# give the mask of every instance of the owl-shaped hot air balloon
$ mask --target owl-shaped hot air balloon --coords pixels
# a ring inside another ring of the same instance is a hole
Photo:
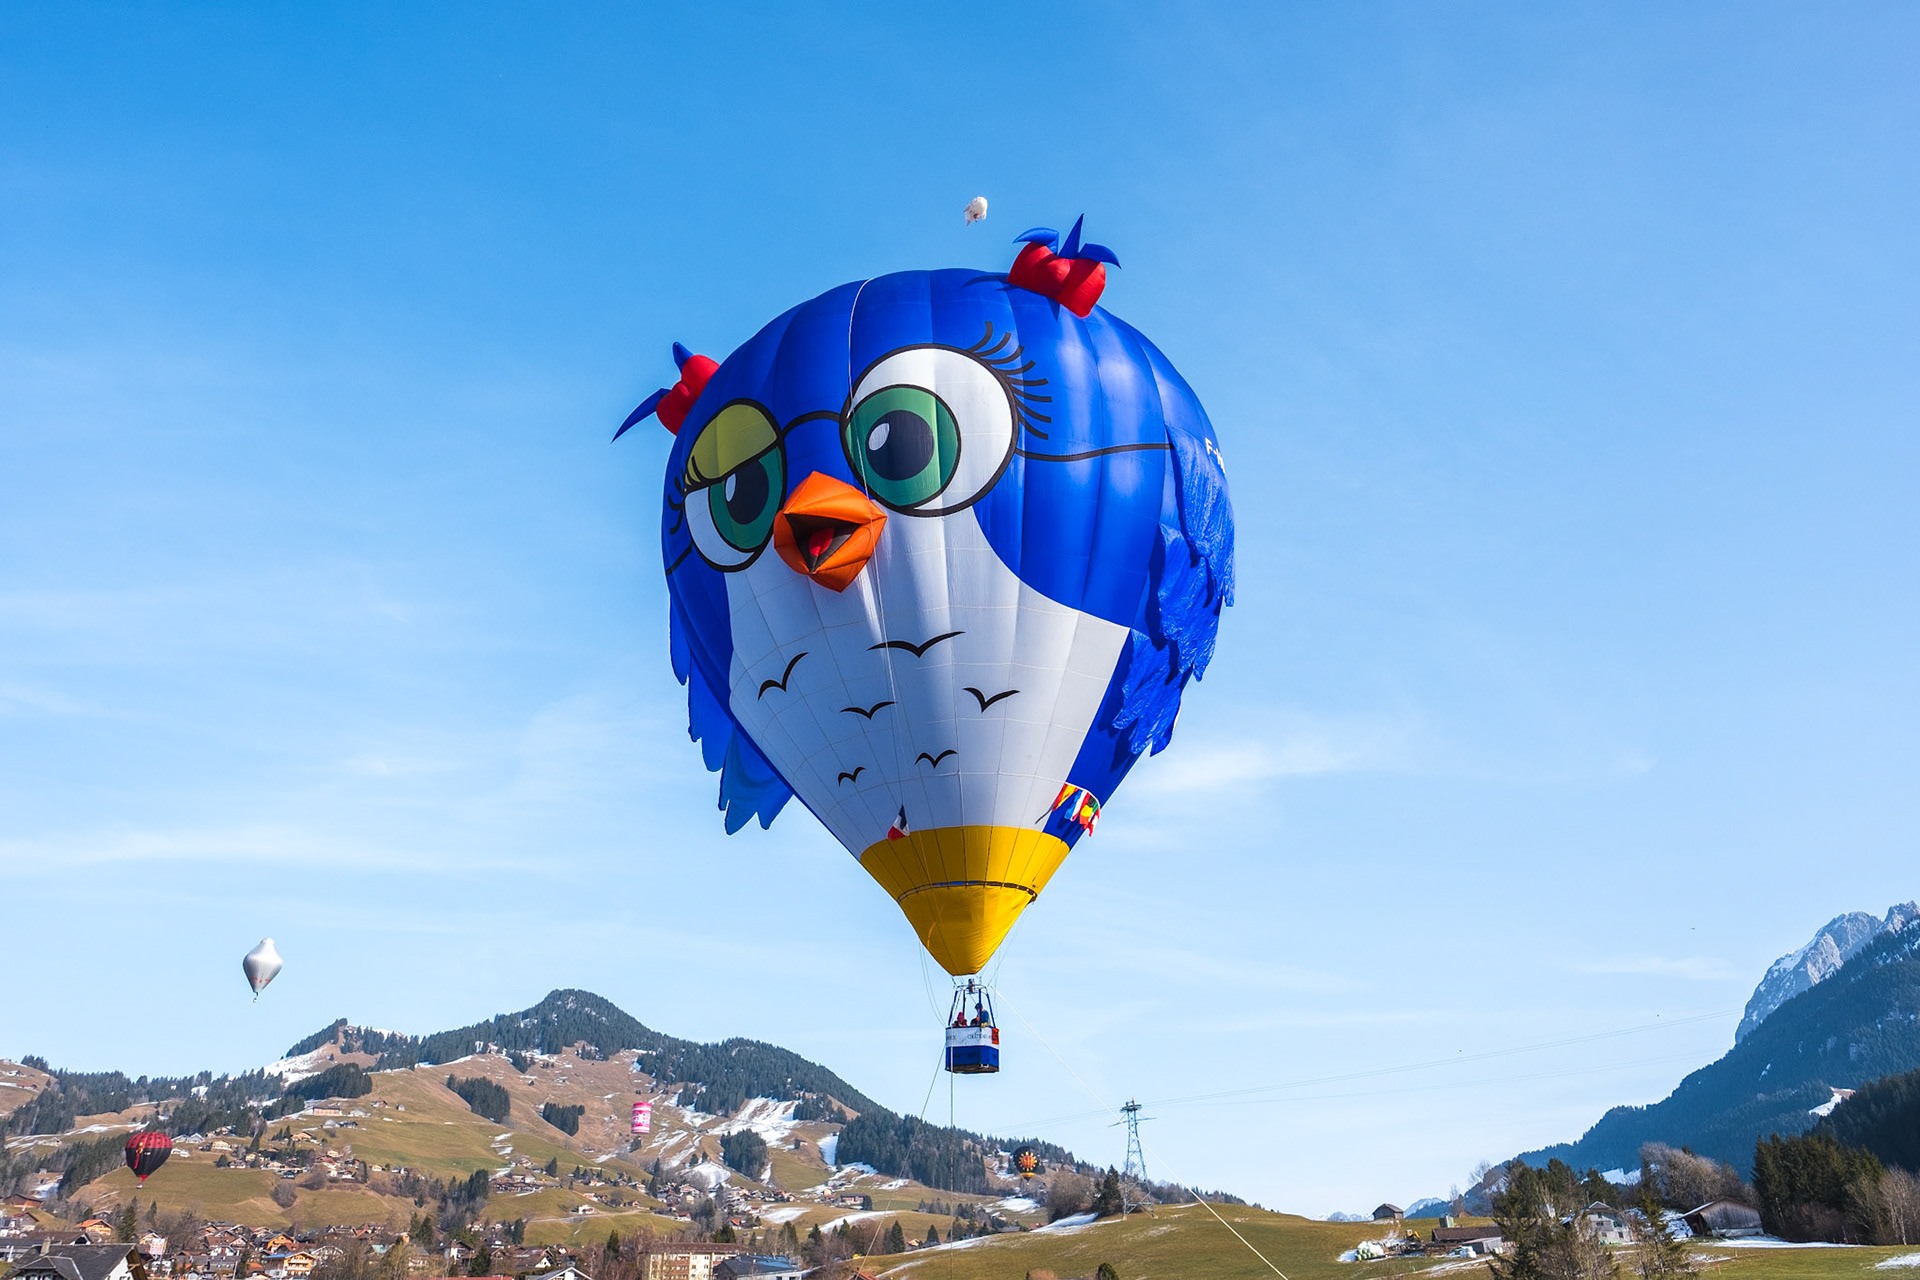
[[[1135,761],[1167,745],[1185,686],[1206,669],[1233,585],[1233,522],[1220,450],[1195,393],[1148,338],[1096,305],[1115,255],[1080,239],[1079,222],[1064,242],[1044,227],[1027,233],[1010,272],[906,271],[842,285],[785,312],[720,363],[675,346],[680,380],[645,400],[620,430],[653,413],[675,436],[666,470],[662,531],[675,674],[689,687],[690,729],[719,780],[726,830],[770,822],[796,795],[899,905],[927,950],[954,976],[977,974],[1077,842],[1087,837]]]

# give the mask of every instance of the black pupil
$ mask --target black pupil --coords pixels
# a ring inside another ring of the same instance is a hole
[[[873,474],[884,480],[903,481],[918,476],[927,466],[933,455],[935,444],[934,432],[926,420],[910,410],[898,408],[890,411],[877,421],[869,433],[866,450],[867,466]],[[874,436],[883,436],[876,445]]]
[[[752,525],[764,510],[769,494],[768,470],[763,463],[754,462],[737,469],[731,476],[730,493],[725,495],[725,504],[729,517],[742,527]]]

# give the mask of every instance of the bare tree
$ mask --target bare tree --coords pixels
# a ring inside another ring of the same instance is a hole
[[[1887,1231],[1889,1238],[1882,1243],[1908,1245],[1920,1243],[1920,1178],[1905,1169],[1896,1167],[1889,1169],[1879,1185],[1887,1213]]]
[[[1060,1170],[1049,1175],[1046,1204],[1050,1222],[1082,1212],[1091,1204],[1093,1189],[1090,1180],[1070,1170]]]

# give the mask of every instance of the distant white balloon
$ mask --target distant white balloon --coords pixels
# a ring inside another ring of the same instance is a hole
[[[254,993],[256,1003],[261,992],[283,968],[283,961],[272,939],[268,937],[264,939],[243,958],[243,972]]]
[[[988,207],[988,202],[985,196],[975,196],[966,206],[964,210],[965,223],[970,224],[984,220],[987,215]]]

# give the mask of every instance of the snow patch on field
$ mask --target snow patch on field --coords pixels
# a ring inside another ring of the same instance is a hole
[[[1772,1249],[1860,1248],[1864,1246],[1819,1242],[1790,1242],[1775,1237],[1763,1236],[1719,1238],[1710,1241],[1716,1247]]]
[[[281,1077],[284,1082],[291,1084],[318,1074],[326,1068],[326,1054],[332,1051],[334,1046],[330,1044],[311,1052],[278,1060],[268,1064],[262,1069],[264,1073]]]
[[[1071,1233],[1093,1225],[1098,1219],[1098,1215],[1090,1212],[1067,1216],[1047,1225],[1035,1229],[1036,1232]]]
[[[837,1146],[840,1136],[837,1132],[821,1138],[817,1144],[822,1158],[828,1167],[834,1167],[836,1163]]]
[[[710,1131],[722,1136],[742,1131],[751,1131],[772,1146],[785,1146],[789,1144],[796,1127],[793,1114],[799,1104],[797,1100],[779,1101],[766,1098],[754,1098],[743,1104],[737,1115]]]
[[[787,1204],[789,1205],[771,1205],[757,1211],[757,1215],[765,1221],[777,1225],[783,1224],[797,1219],[808,1212],[809,1206]]]
[[[1876,1269],[1883,1270],[1910,1268],[1920,1268],[1920,1253],[1912,1253],[1889,1258],[1875,1264]]]
[[[823,1227],[823,1231],[828,1231],[844,1225],[848,1226],[859,1223],[892,1216],[889,1211],[860,1211],[845,1215],[830,1222]]]
[[[1022,1213],[1037,1212],[1041,1206],[1031,1198],[1023,1196],[1010,1196],[995,1202],[992,1207],[1011,1213]]]

